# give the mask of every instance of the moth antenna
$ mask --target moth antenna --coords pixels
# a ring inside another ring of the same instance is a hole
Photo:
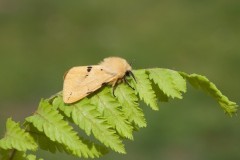
[[[135,62],[135,59],[134,59],[128,63],[130,64],[128,65],[132,66],[133,62]]]
[[[63,76],[63,80],[64,80],[66,76],[69,71],[69,70],[65,72]]]
[[[137,83],[136,79],[132,71],[129,71],[130,77],[131,75],[136,83]]]
[[[135,90],[135,88],[134,88],[130,85],[126,79],[126,77],[124,77],[124,81],[131,89]]]

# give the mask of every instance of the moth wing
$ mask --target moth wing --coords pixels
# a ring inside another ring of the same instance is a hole
[[[115,78],[116,74],[112,73],[101,67],[101,65],[96,65],[92,66],[86,66],[74,67],[69,70],[66,74],[64,81],[63,88],[63,101],[66,103],[73,103],[85,97],[91,93],[98,89],[104,84],[110,82]]]

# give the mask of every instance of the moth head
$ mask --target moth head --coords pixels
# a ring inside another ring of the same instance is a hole
[[[109,58],[105,58],[100,64],[101,65],[108,69],[109,69],[115,73],[122,73],[124,75],[127,71],[131,71],[132,69],[131,65],[124,59],[119,57],[107,57]]]

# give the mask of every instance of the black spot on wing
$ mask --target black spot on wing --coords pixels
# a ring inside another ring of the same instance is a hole
[[[87,72],[90,72],[92,68],[92,66],[88,66],[87,68]]]
[[[72,94],[72,91],[69,95],[68,100],[69,100]]]
[[[92,93],[94,91],[90,91],[88,87],[86,94],[88,95]]]

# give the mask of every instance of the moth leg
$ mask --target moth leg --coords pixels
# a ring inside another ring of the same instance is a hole
[[[127,80],[125,76],[123,79],[126,84],[133,90],[134,90],[136,89],[132,87]]]
[[[113,86],[112,91],[113,96],[116,97],[115,92],[116,86],[117,85]]]
[[[115,92],[115,88],[116,90],[117,86],[116,84],[118,84],[119,80],[118,78],[117,80],[113,82],[112,87],[112,93],[114,97],[116,97]]]

